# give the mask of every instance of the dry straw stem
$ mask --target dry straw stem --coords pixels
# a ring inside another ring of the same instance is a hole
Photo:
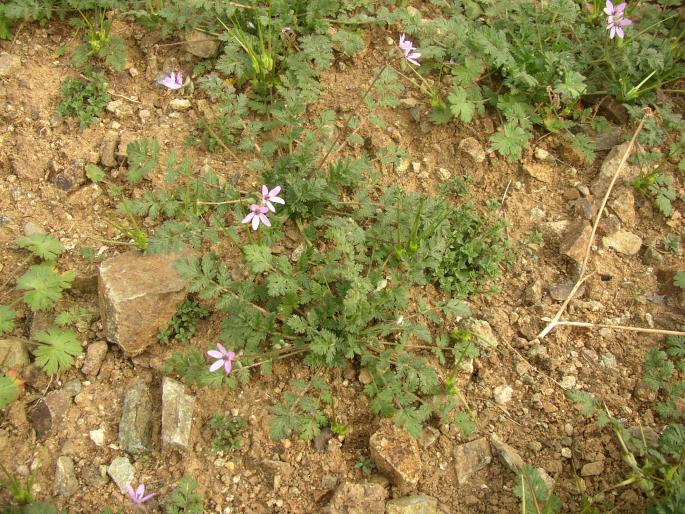
[[[645,116],[640,122],[634,133],[632,138],[615,172],[604,196],[592,227],[591,233],[580,268],[578,280],[560,307],[555,315],[537,337],[538,339],[542,339],[554,329],[557,325],[578,326],[592,328],[608,328],[612,329],[654,333],[676,335],[685,335],[685,333],[677,331],[669,331],[626,326],[620,325],[598,324],[585,322],[563,321],[559,321],[570,301],[575,295],[582,283],[592,276],[594,272],[587,274],[585,272],[590,256],[598,225],[612,190],[621,171],[625,165],[637,140],[638,136],[642,129],[646,118],[653,115],[649,109],[645,109]]]

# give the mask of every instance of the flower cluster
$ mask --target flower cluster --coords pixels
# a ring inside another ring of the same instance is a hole
[[[242,223],[251,223],[253,230],[257,230],[260,223],[261,223],[267,226],[272,226],[267,216],[268,211],[277,212],[274,206],[273,203],[285,204],[284,199],[278,196],[281,190],[280,185],[270,190],[266,185],[263,185],[261,195],[262,197],[261,204],[253,204],[249,207],[250,211],[242,221]]]
[[[181,71],[177,72],[173,71],[158,81],[159,84],[164,86],[172,90],[177,90],[183,87],[183,77]]]
[[[405,59],[409,62],[415,65],[419,66],[420,64],[417,59],[421,56],[421,53],[417,52],[417,48],[414,47],[412,42],[405,38],[405,34],[400,34],[399,44],[399,48],[403,51]]]
[[[607,30],[610,30],[610,38],[613,39],[616,35],[623,40],[624,34],[623,27],[633,24],[632,19],[624,18],[624,12],[628,3],[624,2],[614,6],[611,0],[607,0],[604,10],[608,17],[608,21]]]

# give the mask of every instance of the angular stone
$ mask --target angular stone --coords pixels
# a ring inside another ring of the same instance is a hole
[[[537,163],[531,162],[523,165],[524,170],[534,178],[542,182],[547,183],[552,183],[557,175],[553,168],[546,164],[542,163]]]
[[[344,482],[338,486],[329,503],[323,512],[327,514],[383,514],[385,511],[385,500],[388,494],[385,488],[379,484],[371,483],[358,483]]]
[[[165,377],[162,386],[162,443],[166,446],[173,446],[183,449],[187,448],[190,436],[192,423],[192,417],[195,401],[193,397],[185,393],[184,387],[181,383]]]
[[[132,106],[127,102],[123,100],[113,100],[108,103],[106,107],[107,111],[114,114],[118,119],[124,119],[132,116],[134,111]]]
[[[0,55],[0,77],[8,77],[16,71],[21,68],[21,61],[19,57],[5,52],[1,52]]]
[[[107,469],[107,473],[119,488],[122,493],[127,492],[126,485],[129,484],[133,484],[135,476],[135,470],[128,459],[125,457],[116,457]]]
[[[439,430],[431,426],[426,426],[421,432],[417,438],[417,442],[421,448],[427,448],[431,446],[436,442],[440,435]]]
[[[651,266],[657,266],[662,265],[663,259],[662,255],[652,246],[648,246],[643,255],[643,261],[646,265]]]
[[[61,456],[57,459],[54,483],[54,488],[55,494],[65,497],[71,496],[78,488],[78,480],[75,474],[74,464],[71,458],[66,456]]]
[[[468,154],[476,163],[480,163],[484,161],[486,156],[485,152],[482,146],[478,140],[473,137],[468,137],[461,140],[458,146],[458,149]]]
[[[421,471],[421,461],[417,441],[406,432],[388,420],[383,420],[380,427],[370,438],[369,442],[371,458],[379,471],[390,479],[393,484],[402,492],[412,490],[417,485]]]
[[[583,466],[581,470],[581,476],[585,477],[588,476],[596,476],[601,475],[604,469],[604,460],[588,463]]]
[[[619,230],[613,234],[602,237],[602,243],[604,247],[613,249],[620,253],[627,255],[634,255],[638,253],[642,244],[642,239],[638,236],[630,232],[623,230]]]
[[[633,226],[636,221],[635,201],[633,191],[628,188],[620,188],[612,193],[612,198],[609,202],[609,206],[625,226]]]
[[[18,371],[30,363],[30,357],[26,346],[27,342],[23,339],[10,337],[12,338],[0,339],[0,371],[3,373],[10,369],[14,369]]]
[[[586,220],[576,220],[570,224],[564,236],[560,246],[560,252],[578,262],[580,262],[583,258],[589,242],[592,231],[591,225]]]
[[[464,329],[472,333],[475,337],[474,342],[484,349],[496,349],[499,343],[490,325],[487,321],[470,318],[466,318],[461,324]]]
[[[491,450],[487,438],[483,437],[459,446],[455,448],[455,464],[457,479],[459,484],[464,484],[472,474],[490,464],[492,459]]]
[[[100,148],[100,163],[105,167],[111,168],[117,166],[118,162],[116,156],[116,152],[119,141],[119,134],[115,131],[108,131],[103,138]]]
[[[149,389],[143,380],[138,380],[127,392],[124,401],[119,427],[119,443],[122,449],[135,456],[149,452],[151,448],[152,416],[152,403]]]
[[[108,344],[104,341],[95,341],[87,346],[86,351],[86,356],[80,371],[87,376],[92,377],[97,375],[105,358],[108,351]]]
[[[441,512],[438,508],[438,499],[425,495],[415,495],[391,500],[386,503],[386,507],[385,514],[441,514]]]
[[[166,327],[176,312],[179,305],[185,297],[185,289],[186,281],[179,277],[173,266],[175,260],[183,255],[177,254],[161,254],[145,256],[132,251],[109,259],[101,264],[99,270],[99,302],[102,321],[107,339],[119,345],[127,355],[137,355],[156,342],[159,330]]]
[[[191,108],[191,103],[189,100],[182,98],[175,98],[170,101],[169,105],[172,110],[177,111],[185,111]]]
[[[493,432],[490,437],[490,441],[501,462],[510,470],[515,473],[525,464],[522,458],[514,448],[504,442]]]
[[[213,38],[211,38],[204,32],[197,30],[186,32],[185,37],[185,43],[184,47],[187,52],[197,57],[205,59],[214,57],[217,53],[219,46],[219,41]]]
[[[503,405],[509,402],[512,398],[513,390],[510,385],[501,385],[495,388],[493,394],[494,399],[497,404]]]
[[[30,414],[30,419],[37,436],[41,437],[48,433],[53,426],[58,426],[65,418],[71,403],[71,396],[67,391],[61,390],[57,390],[49,392],[44,398],[39,400]]]
[[[62,171],[54,175],[51,174],[50,178],[50,182],[63,191],[70,192],[76,189],[85,182],[86,177],[85,172],[85,165],[83,161],[77,161],[73,161]]]
[[[606,192],[611,181],[621,161],[623,156],[629,145],[629,141],[613,148],[609,153],[602,164],[600,172],[591,188],[593,194],[598,198],[602,198]],[[640,170],[638,166],[633,166],[626,163],[622,169],[617,179],[617,184],[628,182],[640,174]]]

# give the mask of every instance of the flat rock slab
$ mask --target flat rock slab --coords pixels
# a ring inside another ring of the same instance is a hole
[[[414,489],[418,482],[421,471],[421,461],[417,441],[406,432],[390,421],[383,420],[380,428],[370,438],[370,456],[380,473],[388,477],[393,484],[401,491],[408,491]]]
[[[415,495],[391,500],[386,503],[386,507],[385,514],[442,514],[438,507],[438,499],[425,495]]]
[[[634,255],[638,253],[642,245],[642,239],[638,236],[630,232],[624,230],[620,230],[612,234],[602,238],[602,243],[606,248],[610,248],[625,255]]]
[[[53,426],[57,426],[64,420],[71,405],[71,396],[69,392],[64,390],[56,390],[49,393],[42,399],[37,402],[34,409],[31,411],[30,416],[31,423],[38,437],[42,437],[47,434],[51,430]]]
[[[379,484],[373,483],[358,483],[344,482],[337,488],[328,505],[323,511],[327,514],[383,514],[385,511],[385,500],[388,494],[385,488]]]
[[[195,401],[193,397],[185,393],[185,389],[183,385],[177,381],[164,377],[162,387],[162,442],[164,446],[170,446],[182,449],[187,449],[190,437],[192,422],[192,417]]]
[[[122,493],[127,492],[126,485],[129,484],[133,484],[135,474],[135,470],[128,459],[125,457],[116,457],[107,469],[108,474],[119,488]]]
[[[165,328],[176,312],[179,305],[185,297],[186,280],[181,279],[174,268],[174,261],[189,254],[170,254],[145,256],[136,252],[130,252],[106,260],[100,265],[98,288],[100,310],[106,337],[111,342],[118,344],[126,354],[130,356],[140,354],[149,346],[156,342],[159,330]]]
[[[492,460],[490,445],[487,438],[483,437],[459,446],[455,450],[455,463],[457,479],[459,484],[464,484],[472,474],[487,466]]]
[[[31,362],[27,348],[27,342],[21,338],[13,338],[0,339],[0,371],[5,372],[10,369],[20,370]]]
[[[490,439],[492,446],[495,450],[501,461],[505,466],[515,473],[517,473],[525,464],[519,453],[512,447],[504,442],[494,433],[492,433]]]
[[[138,380],[127,392],[124,401],[119,428],[119,443],[122,449],[133,455],[139,455],[151,451],[152,413],[152,403],[149,389],[143,380]]]

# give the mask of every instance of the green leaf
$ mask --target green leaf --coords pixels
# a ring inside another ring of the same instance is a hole
[[[459,117],[460,120],[465,123],[470,123],[472,120],[475,112],[476,106],[469,98],[467,91],[463,88],[459,87],[455,87],[449,95],[448,97],[448,101],[450,105],[450,111],[455,117]]]
[[[685,289],[685,271],[679,271],[674,274],[673,282],[674,286],[678,287],[682,289]]]
[[[129,166],[127,174],[127,178],[130,183],[135,184],[139,182],[151,171],[156,167],[159,161],[160,145],[156,139],[149,140],[143,139],[130,142],[127,147],[127,155]]]
[[[59,240],[49,235],[40,233],[35,233],[29,236],[22,236],[16,240],[19,247],[28,249],[35,255],[44,260],[53,261],[65,250],[59,241]]]
[[[572,401],[578,404],[581,408],[581,414],[585,416],[590,416],[594,414],[597,410],[596,400],[592,394],[588,392],[573,390],[569,390],[571,391],[567,391],[566,396]]]
[[[17,289],[24,291],[24,300],[33,311],[41,311],[50,309],[56,301],[60,299],[63,291],[70,286],[75,277],[75,272],[69,271],[62,274],[57,273],[50,264],[32,265],[27,272],[17,279]]]
[[[2,335],[11,332],[14,328],[14,320],[16,316],[16,312],[8,307],[0,304],[0,335]]]
[[[75,333],[70,330],[63,330],[55,328],[50,328],[35,335],[34,340],[41,343],[34,351],[36,358],[36,362],[46,373],[51,375],[68,369],[74,364],[74,358],[82,353],[82,347]]]
[[[105,43],[100,50],[99,55],[104,59],[106,63],[117,71],[121,71],[124,69],[127,55],[125,40],[119,36],[114,35],[110,35]]]
[[[97,183],[103,180],[105,176],[104,171],[98,166],[93,164],[89,164],[86,168],[86,175],[92,182]]]
[[[7,405],[16,400],[19,395],[19,384],[15,378],[4,375],[0,375],[0,409],[4,409]]]
[[[491,136],[490,139],[493,149],[497,150],[500,154],[506,158],[508,162],[513,162],[521,159],[522,152],[528,145],[530,134],[518,126],[515,126],[512,122],[508,122],[503,125],[502,129]]]
[[[272,267],[272,256],[270,248],[266,246],[254,245],[246,245],[243,249],[243,254],[247,265],[251,272],[256,274],[270,271]]]
[[[308,322],[301,317],[297,315],[293,315],[287,320],[286,325],[294,332],[298,334],[302,334],[306,333],[308,326]]]

